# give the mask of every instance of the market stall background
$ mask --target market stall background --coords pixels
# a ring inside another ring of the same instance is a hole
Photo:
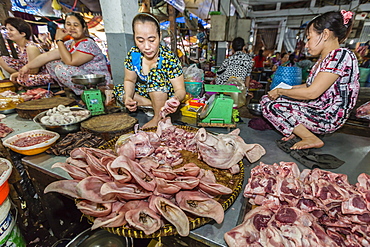
[[[285,22],[289,23],[294,21],[295,24],[287,28],[285,35],[289,35],[290,45],[294,48],[297,38],[297,33],[300,38],[306,18],[311,18],[312,15],[306,17],[298,16],[290,18],[282,17],[280,13],[286,13],[290,8],[297,13],[301,13],[296,9],[306,9],[311,1],[304,1],[293,5],[290,0],[281,5],[281,10],[277,11],[276,1],[269,1],[262,5],[257,0],[256,2],[250,1],[251,5],[244,3],[245,16],[252,16],[255,20],[254,25],[256,31],[250,34],[255,39],[250,43],[259,44],[275,45],[279,33],[283,30],[280,25]],[[348,174],[351,183],[355,183],[356,176],[362,172],[370,173],[369,169],[369,141],[368,128],[361,126],[363,131],[359,130],[358,136],[346,133],[346,128],[344,128],[338,133],[324,137],[327,144],[324,149],[318,151],[324,151],[346,161],[345,165],[335,170],[335,172]],[[289,155],[276,148],[275,141],[281,137],[274,130],[269,130],[262,132],[246,127],[249,119],[243,118],[244,124],[238,124],[241,130],[243,139],[249,142],[255,142],[260,143],[268,150],[268,154],[260,161],[270,164],[281,161],[294,161]],[[213,244],[217,246],[224,246],[223,233],[234,227],[244,200],[241,195],[226,213],[226,217],[231,220],[221,225],[214,223],[208,224],[191,232],[191,237],[208,244]],[[23,162],[26,162],[28,171],[22,170],[25,173],[30,172],[31,176],[36,184],[42,181],[45,185],[51,181],[42,179],[45,177],[40,177],[40,171],[44,172],[50,175],[55,176],[53,169],[49,169],[54,161],[57,162],[52,156],[53,162],[50,161],[50,155],[42,154],[24,158]],[[59,3],[62,8],[72,9],[74,5],[76,9],[85,13],[87,18],[89,18],[91,27],[97,23],[101,24],[95,26],[100,32],[104,33],[104,27],[100,7],[94,11],[89,7],[89,2],[100,3],[97,1],[69,1],[69,4],[64,4],[68,1],[47,1],[43,4],[50,4],[57,8]],[[211,17],[208,12],[215,3],[207,5],[207,1],[186,1],[187,8],[191,9],[191,2],[199,4],[192,11],[196,12],[201,20],[210,21]],[[24,131],[28,128],[34,129],[41,127],[29,121],[20,120],[16,115],[13,115],[3,121],[5,123],[12,123],[17,122],[15,132],[10,135],[11,136]],[[367,27],[365,19],[357,19],[355,30],[352,37],[348,42],[352,40],[355,43],[362,41],[366,43]],[[74,231],[82,229],[77,227],[78,219],[77,222],[60,220],[50,221],[51,227],[55,229],[68,228],[69,224],[78,228],[69,230]],[[27,194],[32,195],[42,196],[42,191],[38,187],[36,193],[29,184],[23,184],[18,190],[24,190]],[[153,11],[159,16],[161,16],[158,10],[163,10],[163,19],[167,18],[166,7],[160,7],[163,3],[163,1],[156,2],[152,1],[154,7]],[[179,29],[183,28],[184,32],[189,32],[185,17],[179,19]],[[37,207],[42,207],[35,198],[26,198],[29,200],[38,202],[28,206],[32,207],[33,212],[37,212]],[[39,217],[38,222],[29,221],[28,223],[36,224],[47,222],[45,216],[39,212]],[[184,44],[191,46],[197,43],[197,35],[189,37],[189,42]],[[245,184],[248,177],[249,172],[256,164],[250,164],[245,160],[247,167]],[[140,118],[141,122],[147,121],[147,116],[141,112],[136,117]],[[45,10],[44,14],[55,14],[56,9],[52,7]],[[21,6],[21,1],[13,1],[18,9],[13,11],[21,12]],[[316,1],[317,9],[330,2],[322,1]],[[181,119],[179,120],[183,123],[193,124],[193,119]],[[365,10],[366,4],[356,0],[358,4],[362,4],[363,8],[359,5],[359,11]],[[77,218],[72,212],[67,210],[70,214],[66,214],[67,218]],[[223,134],[226,129],[209,129]],[[230,9],[230,12],[238,10],[238,6]],[[214,42],[223,42],[227,40],[227,36],[224,36],[223,40]],[[260,13],[266,20],[256,17]],[[342,4],[350,4],[350,1],[341,1]],[[269,18],[266,13],[262,15],[264,11],[270,11]],[[301,170],[305,168],[302,164],[298,164]],[[368,92],[367,90],[363,96],[368,98]],[[287,41],[285,50],[290,48]],[[59,237],[67,232],[59,232]],[[59,210],[62,204],[55,206]],[[64,201],[63,195],[58,198]],[[269,26],[265,23],[269,19]],[[21,163],[16,165],[21,168]],[[81,2],[86,2],[85,6]],[[45,227],[50,226],[45,223]],[[35,4],[43,2],[34,2]],[[49,214],[47,217],[52,218]],[[14,159],[19,159],[19,156]],[[257,39],[259,42],[255,43]]]

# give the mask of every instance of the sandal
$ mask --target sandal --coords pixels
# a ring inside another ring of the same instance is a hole
[[[287,141],[281,140],[277,140],[275,141],[278,147],[285,152],[289,154],[292,150],[293,149],[290,149],[293,145],[301,140],[300,138],[296,137],[294,137],[294,138]]]
[[[328,154],[318,154],[309,149],[304,149],[302,150],[293,150],[290,152],[290,156],[299,161],[299,162],[307,167],[312,168],[333,169],[335,169],[339,167],[345,163],[345,162],[332,155]]]

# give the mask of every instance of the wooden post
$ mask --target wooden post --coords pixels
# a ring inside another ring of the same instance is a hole
[[[171,36],[171,49],[176,55],[177,53],[177,41],[176,24],[176,11],[174,7],[172,5],[168,4],[168,8],[170,27],[170,31],[172,35]]]
[[[0,35],[0,55],[3,56],[9,56],[9,53],[6,47],[5,40],[4,40],[2,35]]]
[[[142,12],[150,13],[150,0],[143,0],[142,3]]]
[[[12,5],[10,0],[2,0],[0,3],[0,23],[4,24],[5,19],[9,17],[8,12],[9,11],[10,11]]]
[[[11,4],[10,0],[2,0],[0,4],[0,23],[3,25],[6,18],[8,18],[8,12],[11,8]],[[9,53],[6,47],[6,44],[1,34],[0,36],[0,55],[5,56],[9,56]]]

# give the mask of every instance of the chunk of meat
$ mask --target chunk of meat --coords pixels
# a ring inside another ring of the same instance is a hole
[[[73,179],[77,180],[81,180],[89,176],[89,175],[86,171],[86,170],[70,164],[62,162],[58,162],[54,164],[53,164],[51,168],[60,168],[67,172]]]
[[[149,235],[157,231],[161,226],[161,220],[159,215],[158,215],[152,210],[148,207],[150,203],[142,201],[138,206],[138,208],[133,209],[126,212],[125,217],[125,218],[129,225],[133,226],[135,228],[144,231],[145,235]]]
[[[82,198],[79,194],[76,187],[80,180],[59,180],[54,182],[53,182],[46,186],[45,190],[44,188],[44,193],[55,192],[70,196],[70,197],[78,199],[78,198]]]
[[[224,233],[224,238],[228,246],[253,246],[251,245],[259,241],[260,237],[260,233],[263,229],[267,228],[268,223],[273,216],[273,212],[266,207],[262,206],[249,211],[245,216],[243,223],[234,228],[228,232]]]
[[[184,212],[178,207],[170,201],[164,198],[160,197],[155,197],[153,200],[153,204],[154,204],[156,208],[164,218],[176,227],[176,229],[180,236],[188,236],[189,234],[189,222],[188,218]]]
[[[204,194],[198,191],[181,191],[176,194],[176,200],[182,210],[186,211],[198,216],[211,218],[215,220],[219,224],[223,223],[224,215],[224,211],[220,203],[210,198]]]
[[[111,182],[107,182],[102,185],[100,189],[100,194],[103,196],[111,195],[112,196],[116,196],[125,200],[135,200],[144,199],[150,196],[152,193],[143,189],[140,185],[131,183],[127,183]]]
[[[78,202],[77,201],[76,205],[79,210],[84,214],[89,215],[95,217],[102,217],[106,216],[110,214],[112,210],[112,203],[97,203],[86,200],[82,200]]]
[[[95,176],[91,176],[79,181],[79,182],[76,186],[76,190],[79,197],[77,198],[81,198],[89,200],[93,202],[100,203],[105,203],[114,202],[116,201],[115,196],[116,195],[105,195],[107,196],[102,195],[100,191],[102,186],[106,182],[101,179],[101,178]]]

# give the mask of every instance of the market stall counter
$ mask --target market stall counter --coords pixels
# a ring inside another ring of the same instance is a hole
[[[317,149],[333,155],[346,162],[345,164],[336,169],[330,170],[333,172],[346,174],[352,184],[356,183],[358,175],[364,172],[370,174],[370,168],[368,165],[370,162],[370,137],[357,136],[340,133],[325,136],[325,148]],[[237,126],[241,130],[240,135],[247,143],[258,143],[266,149],[267,153],[257,162],[251,164],[245,159],[243,160],[244,166],[244,178],[243,189],[247,183],[250,176],[250,172],[252,168],[259,164],[260,161],[269,164],[277,163],[281,161],[291,161],[296,162],[301,171],[306,168],[288,154],[277,148],[275,141],[281,138],[280,134],[273,130],[258,131],[248,127],[247,123],[250,119],[243,119],[244,123]],[[189,237],[209,246],[227,246],[224,239],[224,234],[236,226],[244,215],[241,215],[246,202],[241,192],[233,203],[225,212],[224,221],[220,224],[213,221],[190,231]],[[47,181],[34,181],[34,183],[46,183],[52,180],[63,179],[69,179],[69,175],[60,169],[52,169],[51,166],[57,162],[65,162],[66,156],[56,156],[44,153],[36,155],[23,157],[22,161],[25,165],[33,170],[47,175],[51,179]],[[16,113],[8,116],[2,122],[13,128],[15,131],[8,136],[11,136],[25,131],[42,128],[39,125],[29,120],[20,119]],[[196,127],[193,119],[188,117],[181,117],[181,114],[171,119],[174,124],[186,125]],[[148,119],[144,112],[139,111],[130,115],[138,119],[140,124],[145,123]],[[227,128],[207,128],[208,131],[219,133],[228,133]],[[71,200],[72,204],[75,202]]]

